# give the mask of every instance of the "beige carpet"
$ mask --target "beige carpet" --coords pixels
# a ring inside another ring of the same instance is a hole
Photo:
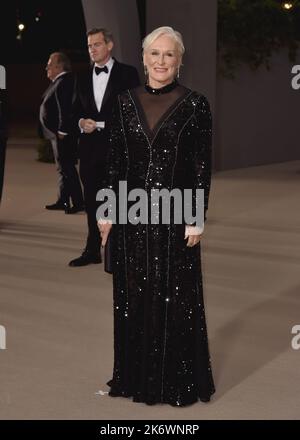
[[[300,415],[300,351],[291,348],[291,327],[300,323],[300,161],[219,173],[214,176],[211,195],[209,214],[203,246],[203,263],[207,312],[212,360],[217,391],[210,404],[198,403],[186,408],[175,408],[168,405],[147,406],[124,398],[112,398],[107,395],[106,381],[112,377],[112,287],[110,275],[104,273],[102,265],[95,265],[82,268],[68,268],[67,262],[78,255],[84,244],[86,229],[84,214],[68,216],[60,212],[48,212],[43,208],[46,203],[56,201],[56,178],[54,166],[35,162],[36,153],[30,144],[24,145],[13,143],[8,150],[4,192],[0,213],[0,324],[6,328],[6,349],[0,349],[0,419],[254,419],[297,419]]]

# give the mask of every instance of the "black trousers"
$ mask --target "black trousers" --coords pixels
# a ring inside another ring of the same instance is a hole
[[[57,137],[52,137],[51,142],[58,175],[58,202],[67,203],[69,204],[71,199],[73,206],[83,206],[83,195],[78,173],[76,168],[77,156],[76,139],[68,135],[61,139]]]
[[[104,174],[105,172],[103,164],[99,164],[99,161],[95,161],[89,156],[86,153],[80,160],[80,176],[84,190],[84,200],[87,216],[88,234],[87,236],[86,247],[90,252],[95,253],[99,252],[101,241],[99,230],[97,225],[96,212],[99,204],[96,200],[97,191],[104,187]]]
[[[80,161],[80,176],[84,190],[84,201],[86,209],[87,217],[88,233],[86,243],[86,249],[92,253],[97,253],[100,251],[101,243],[101,238],[97,223],[96,213],[100,203],[96,201],[96,196],[98,191],[105,187],[106,160],[107,150],[107,142],[105,136],[102,132],[95,132],[90,135],[87,134],[82,136],[79,149]],[[112,274],[112,267],[110,237],[107,244],[105,247],[105,271]]]

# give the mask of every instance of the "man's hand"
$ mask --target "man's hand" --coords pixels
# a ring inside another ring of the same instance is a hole
[[[81,119],[79,123],[80,127],[84,132],[89,134],[93,132],[96,128],[96,121],[93,120],[88,118],[89,119]]]
[[[58,132],[58,134],[57,135],[60,140],[64,139],[66,135]]]

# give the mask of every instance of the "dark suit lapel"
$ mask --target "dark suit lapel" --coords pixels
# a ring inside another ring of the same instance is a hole
[[[54,86],[55,82],[52,82],[52,80],[48,87],[45,91],[43,95],[42,96],[42,102],[45,101],[48,96],[52,90]]]
[[[93,66],[90,71],[88,75],[89,76],[88,79],[87,98],[87,102],[89,102],[91,103],[92,111],[99,113],[96,105],[94,94],[93,83],[93,72],[94,66]]]
[[[114,63],[111,72],[110,76],[104,95],[102,105],[102,109],[103,109],[114,91],[118,89],[119,69],[119,64],[114,58]]]
[[[51,81],[48,87],[44,93],[42,97],[42,101],[46,100],[53,92],[61,81],[62,81],[64,76],[68,74],[67,73],[62,76],[59,77],[53,81]]]

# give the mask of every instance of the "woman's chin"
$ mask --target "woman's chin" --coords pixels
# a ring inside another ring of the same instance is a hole
[[[173,77],[171,77],[163,75],[155,75],[155,77],[153,77],[153,81],[155,81],[155,82],[160,84],[163,85],[170,83],[173,81]]]

